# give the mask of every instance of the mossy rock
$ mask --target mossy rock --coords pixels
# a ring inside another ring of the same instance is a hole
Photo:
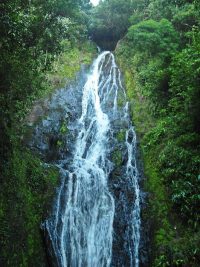
[[[126,138],[126,130],[125,129],[121,129],[117,134],[116,139],[117,137],[118,142],[124,142]]]
[[[113,152],[112,156],[112,160],[117,167],[120,167],[121,166],[123,161],[122,152],[118,149],[117,149]]]
[[[41,224],[49,214],[55,193],[55,188],[59,183],[59,174],[57,168],[44,165],[38,156],[32,154],[32,152],[21,146],[13,147],[13,152],[10,158],[10,162],[6,169],[4,169],[4,177],[6,177],[1,185],[0,192],[1,214],[0,212],[1,235],[0,243],[1,251],[1,262],[2,266],[46,266],[46,256],[40,229]]]

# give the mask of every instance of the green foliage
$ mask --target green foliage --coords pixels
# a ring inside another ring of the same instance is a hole
[[[53,198],[55,186],[58,186],[58,171],[53,168],[44,166],[40,159],[33,155],[30,151],[22,149],[15,145],[15,147],[10,155],[10,160],[3,173],[3,180],[1,181],[0,196],[1,209],[0,216],[1,236],[0,240],[1,262],[2,266],[46,266],[45,252],[43,247],[40,229],[40,225],[41,223],[47,215],[47,211],[51,206]]]
[[[170,58],[173,56],[179,45],[178,42],[178,34],[173,27],[172,23],[165,19],[163,19],[158,22],[153,20],[149,20],[143,21],[137,24],[130,27],[127,34],[126,38],[128,46],[127,49],[129,49],[129,47],[133,47],[129,56],[131,56],[131,67],[135,69],[137,74],[137,78],[143,92],[143,95],[149,97],[153,103],[155,111],[159,112],[159,108],[164,108],[168,101],[169,95],[169,71],[168,66]]]
[[[141,139],[141,145],[143,153],[147,180],[145,184],[146,190],[150,193],[148,210],[145,215],[153,224],[153,232],[152,245],[154,254],[151,266],[199,266],[199,245],[200,235],[198,230],[200,221],[199,213],[200,195],[199,175],[200,171],[200,128],[199,111],[200,105],[199,75],[200,67],[199,11],[196,3],[184,1],[174,1],[151,0],[142,13],[135,12],[130,20],[133,25],[129,28],[128,33],[119,44],[117,48],[117,57],[124,72],[128,96],[130,100],[133,120],[136,126],[136,130]]]
[[[183,123],[188,125],[185,125],[189,131],[194,131],[200,134],[200,120],[199,116],[200,112],[200,93],[199,86],[200,64],[200,49],[199,42],[197,45],[197,41],[200,40],[199,33],[194,32],[194,38],[195,42],[191,45],[184,49],[174,57],[172,63],[170,67],[171,80],[170,85],[170,92],[172,96],[169,104],[171,113],[179,116],[179,125],[184,128]]]
[[[50,0],[41,2],[36,1],[24,3],[20,3],[17,1],[9,1],[1,2],[1,9],[2,11],[0,19],[1,31],[1,49],[2,51],[0,59],[0,73],[3,79],[3,82],[1,86],[1,92],[6,94],[9,91],[13,101],[20,98],[25,94],[29,95],[34,93],[34,92],[44,78],[44,71],[50,67],[50,64],[55,55],[61,50],[61,41],[67,38],[72,43],[76,40],[81,40],[85,37],[86,29],[85,21],[79,17],[79,1],[65,1],[63,0],[55,1]],[[85,27],[85,29],[80,29]],[[23,95],[21,91],[23,90]]]
[[[149,97],[154,104],[155,109],[158,107],[165,107],[167,101],[168,101],[169,79],[169,72],[165,65],[164,60],[159,57],[160,58],[155,58],[150,59],[146,67],[145,65],[141,66],[141,69],[139,74],[138,75],[138,80],[143,87],[142,86],[143,94],[148,97]],[[160,101],[159,102],[156,100],[160,99]]]
[[[121,0],[107,0],[100,2],[100,4],[92,10],[90,25],[89,27],[89,31],[92,37],[102,48],[107,49],[114,49],[118,40],[123,37],[127,30],[130,25],[129,18],[135,10],[140,10],[145,5],[145,1],[141,1]]]
[[[1,37],[0,46],[1,50],[0,61],[0,75],[1,79],[0,92],[0,134],[1,138],[0,149],[0,236],[0,266],[43,266],[47,265],[40,227],[41,222],[46,218],[48,209],[52,203],[55,186],[59,183],[57,170],[44,166],[42,161],[25,148],[22,141],[26,131],[24,121],[35,100],[45,96],[54,89],[73,79],[81,64],[89,64],[96,50],[87,39],[87,28],[88,18],[86,11],[90,8],[89,1],[85,0],[31,1],[20,1],[11,0],[1,1],[0,30]],[[62,124],[60,131],[61,137],[67,130],[67,125]]]
[[[75,78],[75,76],[80,69],[81,65],[83,64],[87,65],[90,64],[96,52],[96,47],[89,41],[84,40],[81,44],[79,43],[75,45],[68,41],[69,40],[63,40],[62,43],[63,52],[58,55],[54,60],[52,69],[48,72],[47,77],[47,78],[50,83],[54,88],[63,87],[73,79]]]
[[[151,55],[149,56],[154,56],[158,54],[162,57],[167,57],[174,53],[176,51],[177,47],[177,34],[173,27],[171,21],[170,23],[167,19],[163,19],[158,22],[153,20],[148,20],[140,22],[137,24],[130,27],[128,31],[127,37],[129,42],[131,42],[134,47],[134,51],[144,52],[148,51],[147,52]]]
[[[175,1],[167,0],[150,0],[146,12],[148,15],[148,17],[150,17],[156,20],[159,20],[164,17],[171,20],[173,16],[174,12],[176,12],[177,7],[181,6],[182,4],[185,0],[179,0]]]
[[[180,7],[174,15],[172,21],[178,31],[182,33],[182,32],[186,32],[191,31],[192,27],[193,27],[196,25],[198,25],[198,13],[196,9],[195,8],[194,4],[188,3]]]
[[[68,130],[66,123],[63,123],[60,129],[61,134],[65,134],[69,131]]]
[[[92,38],[101,46],[114,48],[118,40],[122,38],[117,47],[117,53],[120,64],[124,70],[127,88],[127,94],[130,100],[133,119],[140,137],[144,158],[146,174],[148,178],[145,187],[150,194],[149,203],[149,212],[145,215],[154,222],[152,246],[154,251],[152,266],[199,266],[199,245],[200,235],[199,231],[200,181],[200,142],[200,92],[199,88],[200,56],[199,1],[171,0],[128,1],[106,0],[90,12],[91,7],[88,0],[29,1],[26,2],[11,0],[1,2],[0,29],[1,39],[0,74],[2,82],[0,89],[1,121],[0,125],[1,137],[0,151],[1,155],[0,200],[0,243],[1,253],[0,266],[45,266],[45,259],[39,229],[47,203],[50,201],[57,178],[56,170],[45,168],[40,160],[22,147],[20,142],[24,129],[20,129],[23,120],[34,99],[44,95],[54,87],[63,86],[68,80],[73,78],[81,63],[88,64],[95,50],[85,41],[88,26]],[[122,161],[121,152],[117,149],[113,153],[113,162],[120,168]],[[67,124],[61,124],[60,136],[67,133]],[[122,130],[117,136],[119,142],[125,137]],[[60,138],[55,145],[62,146]]]
[[[122,129],[117,133],[117,139],[120,143],[121,142],[125,141],[126,137],[126,130]]]
[[[52,1],[54,0],[42,1],[20,1],[10,0],[8,1],[1,1],[0,6],[1,10],[0,21],[0,29],[1,39],[0,46],[1,50],[0,61],[0,70],[1,84],[0,88],[1,124],[0,133],[3,141],[1,145],[1,156],[1,160],[5,160],[6,153],[11,144],[9,134],[11,128],[16,126],[16,122],[21,122],[23,119],[27,110],[31,107],[33,100],[37,99],[49,91],[49,87],[46,81],[46,72],[51,69],[51,64],[60,53],[62,49],[61,41],[67,39],[73,46],[85,40],[87,32],[87,16],[85,11],[89,1],[75,0],[77,1],[66,0]]]
[[[134,79],[134,74],[130,73],[130,69],[127,69],[124,74],[127,93],[130,102],[131,114],[133,119],[133,123],[137,126],[136,130],[139,137],[141,137],[148,132],[149,128],[150,130],[154,124],[154,122],[151,115],[152,111],[147,97],[141,95],[141,93],[137,83],[136,79]],[[121,56],[118,63],[122,67],[120,68],[125,69],[124,62],[123,64]]]
[[[122,164],[122,152],[118,149],[116,149],[112,154],[112,160],[117,167],[120,167]]]

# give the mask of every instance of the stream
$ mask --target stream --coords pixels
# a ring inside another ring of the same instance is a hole
[[[51,215],[43,224],[53,266],[64,267],[107,267],[111,266],[128,267],[140,267],[141,219],[141,206],[140,175],[137,166],[137,159],[136,155],[137,143],[135,131],[130,119],[129,106],[123,84],[120,70],[116,64],[114,55],[109,50],[99,54],[90,69],[89,74],[84,68],[78,75],[76,81],[66,88],[57,90],[49,100],[47,116],[36,126],[30,145],[33,149],[38,151],[45,160],[47,165],[56,166],[59,170],[61,180],[52,209]]]

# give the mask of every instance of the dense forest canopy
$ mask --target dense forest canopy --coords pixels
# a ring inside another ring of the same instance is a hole
[[[44,95],[50,85],[47,80],[47,72],[52,69],[52,64],[62,51],[69,53],[75,48],[80,49],[85,41],[91,39],[103,49],[114,50],[127,82],[129,99],[134,104],[138,96],[143,111],[135,115],[133,110],[133,121],[140,126],[138,132],[143,152],[157,171],[159,177],[158,181],[162,183],[166,193],[168,202],[164,204],[162,192],[157,193],[162,200],[151,213],[158,216],[154,241],[155,251],[152,256],[152,266],[200,266],[199,230],[200,216],[199,210],[200,206],[200,2],[196,0],[109,0],[99,1],[99,5],[94,7],[89,0],[55,0],[39,1],[7,0],[0,3],[0,33],[1,37],[0,74],[1,79],[0,92],[0,134],[1,138],[0,151],[1,166],[0,191],[2,196],[0,204],[0,215],[2,234],[4,238],[1,242],[0,247],[5,246],[4,256],[7,261],[8,256],[5,251],[9,251],[10,247],[4,240],[12,240],[13,235],[9,231],[8,226],[13,217],[12,208],[15,198],[14,185],[20,189],[20,177],[26,177],[28,173],[32,177],[43,177],[42,171],[39,160],[34,161],[28,153],[22,154],[28,159],[21,164],[19,159],[22,153],[23,122],[34,101]],[[13,266],[24,261],[21,266],[27,266],[32,250],[25,253],[24,243],[20,249],[22,255],[20,259],[16,251],[17,246],[11,249],[13,257],[8,266]],[[22,212],[16,224],[23,225],[25,221],[25,204],[17,208]],[[7,202],[6,198],[12,188],[11,199]],[[146,119],[143,113],[150,115],[150,123]],[[178,224],[180,228],[179,233],[174,230]],[[21,199],[23,194],[19,193],[17,197]],[[31,173],[35,167],[37,173]],[[32,200],[29,194],[26,199]],[[155,201],[156,195],[151,198]]]

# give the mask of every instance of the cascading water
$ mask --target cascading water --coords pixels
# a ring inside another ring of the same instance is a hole
[[[122,84],[120,71],[115,62],[114,55],[109,52],[102,52],[94,62],[93,66],[81,93],[82,101],[82,109],[79,118],[72,122],[68,121],[70,134],[76,132],[72,149],[71,156],[62,152],[53,163],[59,167],[62,180],[61,186],[58,191],[52,215],[44,224],[47,233],[57,262],[55,266],[64,267],[93,267],[116,266],[139,267],[140,221],[140,200],[139,177],[136,161],[136,135],[129,116],[129,110],[125,92]],[[37,127],[36,136],[40,141],[39,149],[45,147],[44,141],[41,136],[44,132],[44,125],[49,126],[54,119],[49,118],[42,122],[43,128]]]

